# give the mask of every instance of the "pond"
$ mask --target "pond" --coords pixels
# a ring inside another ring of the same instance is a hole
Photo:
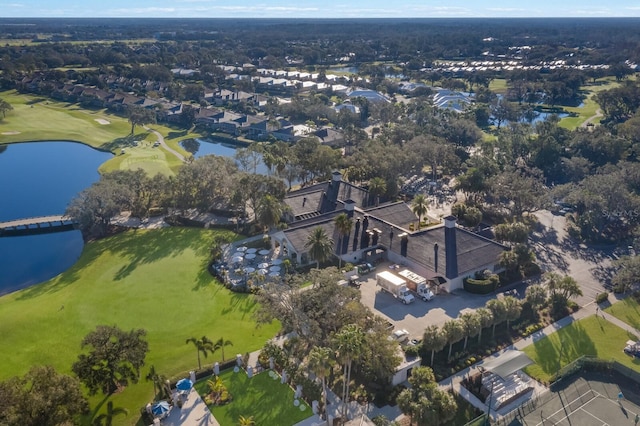
[[[96,150],[83,144],[71,142],[31,142],[0,146],[0,198],[0,221],[4,221],[32,217],[63,214],[68,204],[75,195],[99,179],[98,167],[110,158],[112,154]],[[50,279],[72,266],[81,254],[83,246],[82,236],[78,230],[49,234],[0,238],[0,294],[8,293]]]
[[[181,146],[194,155],[195,158],[199,158],[206,155],[214,155],[235,158],[236,150],[239,147],[235,145],[213,140],[195,139],[189,142],[185,141],[180,142]],[[267,175],[270,174],[267,166],[262,161],[261,160],[256,169],[256,173]],[[299,183],[296,179],[293,183]]]

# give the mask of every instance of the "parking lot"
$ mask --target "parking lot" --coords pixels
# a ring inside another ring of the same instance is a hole
[[[381,290],[376,284],[376,273],[386,270],[390,270],[388,262],[377,266],[375,270],[366,275],[360,277],[361,284],[362,303],[376,313],[389,321],[394,325],[394,329],[407,329],[411,338],[421,339],[425,328],[432,324],[441,326],[447,321],[457,317],[462,312],[484,306],[488,300],[495,297],[494,293],[487,295],[476,295],[468,293],[463,290],[458,290],[451,294],[438,294],[433,300],[426,302],[417,298],[412,304],[406,305],[396,299],[390,294]]]

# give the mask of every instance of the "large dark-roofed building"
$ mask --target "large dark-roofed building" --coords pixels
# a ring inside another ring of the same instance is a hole
[[[462,287],[463,279],[483,270],[499,271],[498,261],[500,254],[507,248],[491,240],[457,226],[455,216],[444,217],[443,224],[413,232],[411,224],[417,224],[418,219],[405,202],[399,202],[367,207],[368,195],[366,190],[342,181],[340,173],[335,172],[331,182],[326,182],[291,192],[285,200],[291,211],[288,229],[272,234],[272,238],[287,249],[288,253],[300,263],[309,263],[313,261],[308,256],[305,246],[308,236],[315,227],[322,227],[335,242],[334,252],[347,262],[375,261],[382,259],[402,265],[438,284],[442,284],[448,291]],[[354,222],[351,233],[343,243],[342,250],[337,247],[340,239],[334,224],[335,216],[344,212],[352,217]]]

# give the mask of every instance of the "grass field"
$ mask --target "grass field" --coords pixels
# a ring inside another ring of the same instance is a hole
[[[634,360],[623,352],[626,341],[636,337],[600,317],[592,316],[583,319],[559,330],[555,333],[542,339],[527,347],[523,350],[536,364],[529,366],[525,370],[528,375],[547,383],[560,367],[565,366],[581,356],[586,355],[596,356],[605,360],[615,360],[631,368],[638,369],[640,365]]]
[[[626,297],[626,298],[615,303],[605,309],[607,313],[615,317],[632,326],[636,329],[640,329],[640,305],[634,297]]]
[[[256,307],[252,296],[230,292],[216,282],[206,270],[209,250],[214,240],[234,238],[232,233],[182,228],[167,228],[162,230],[131,231],[86,245],[81,258],[72,268],[50,281],[0,298],[0,333],[2,340],[0,347],[0,380],[23,374],[33,365],[52,364],[59,372],[70,373],[72,364],[80,352],[80,340],[99,324],[116,325],[123,329],[142,328],[146,330],[150,349],[141,375],[146,376],[150,364],[161,374],[174,377],[198,366],[194,346],[185,344],[186,338],[206,336],[215,341],[221,337],[232,341],[232,353],[244,353],[258,349],[280,329],[277,323],[257,327],[252,315]],[[139,411],[153,396],[153,385],[142,379],[140,383],[129,387],[122,392],[111,397],[115,406],[128,408],[131,414],[120,424],[135,424]],[[90,399],[92,408],[106,401],[99,395]],[[221,359],[218,351],[205,361],[209,364]]]
[[[0,121],[0,143],[7,143],[31,141],[66,140],[82,142],[95,148],[110,151],[117,155],[100,167],[101,172],[123,169],[135,169],[140,168],[151,174],[160,173],[169,176],[175,174],[183,162],[160,147],[153,148],[152,143],[156,141],[156,136],[138,126],[134,135],[130,135],[130,125],[126,118],[111,114],[103,109],[89,110],[78,105],[54,101],[40,97],[20,93],[13,91],[0,92],[0,98],[10,103],[14,109],[8,112],[6,118]],[[156,124],[151,126],[165,137],[165,141],[170,147],[184,155],[189,154],[178,144],[181,140],[192,137],[200,137],[201,135],[175,129],[165,126]],[[136,147],[131,146],[134,140],[150,142]],[[125,146],[125,154],[120,153]]]
[[[237,426],[240,415],[246,418],[253,416],[256,425],[268,425],[291,426],[313,415],[311,408],[303,400],[299,400],[301,405],[305,405],[305,411],[294,405],[294,391],[288,385],[280,383],[278,375],[275,380],[265,371],[249,379],[243,369],[236,373],[232,370],[222,371],[220,377],[233,398],[231,403],[221,406],[208,406],[221,426]],[[195,387],[203,398],[209,390],[205,380],[196,383]]]

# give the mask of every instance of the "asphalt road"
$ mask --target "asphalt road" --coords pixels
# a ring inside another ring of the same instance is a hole
[[[554,271],[562,275],[569,275],[575,279],[581,287],[584,295],[576,300],[580,307],[593,302],[597,294],[603,292],[610,283],[612,260],[616,256],[617,249],[615,245],[605,246],[588,246],[576,243],[566,235],[565,228],[566,218],[546,211],[536,213],[541,226],[532,234],[531,242],[543,271]]]
[[[575,243],[567,237],[565,230],[565,217],[553,214],[548,211],[537,212],[540,225],[531,236],[531,242],[543,271],[555,271],[562,275],[568,274],[577,280],[584,294],[576,300],[581,307],[593,302],[597,294],[606,290],[605,284],[610,283],[611,262],[616,252],[616,246],[592,247]],[[375,285],[375,271],[388,270],[389,263],[384,263],[377,266],[376,270],[361,278],[362,303],[392,323],[394,329],[406,329],[412,338],[420,338],[427,326],[433,324],[441,326],[448,320],[458,317],[460,313],[484,306],[487,301],[495,297],[503,297],[505,291],[515,290],[514,296],[523,298],[528,285],[537,280],[526,280],[501,289],[497,294],[481,295],[472,295],[460,289],[450,294],[438,294],[432,301],[426,302],[419,299],[409,305],[405,305]]]

